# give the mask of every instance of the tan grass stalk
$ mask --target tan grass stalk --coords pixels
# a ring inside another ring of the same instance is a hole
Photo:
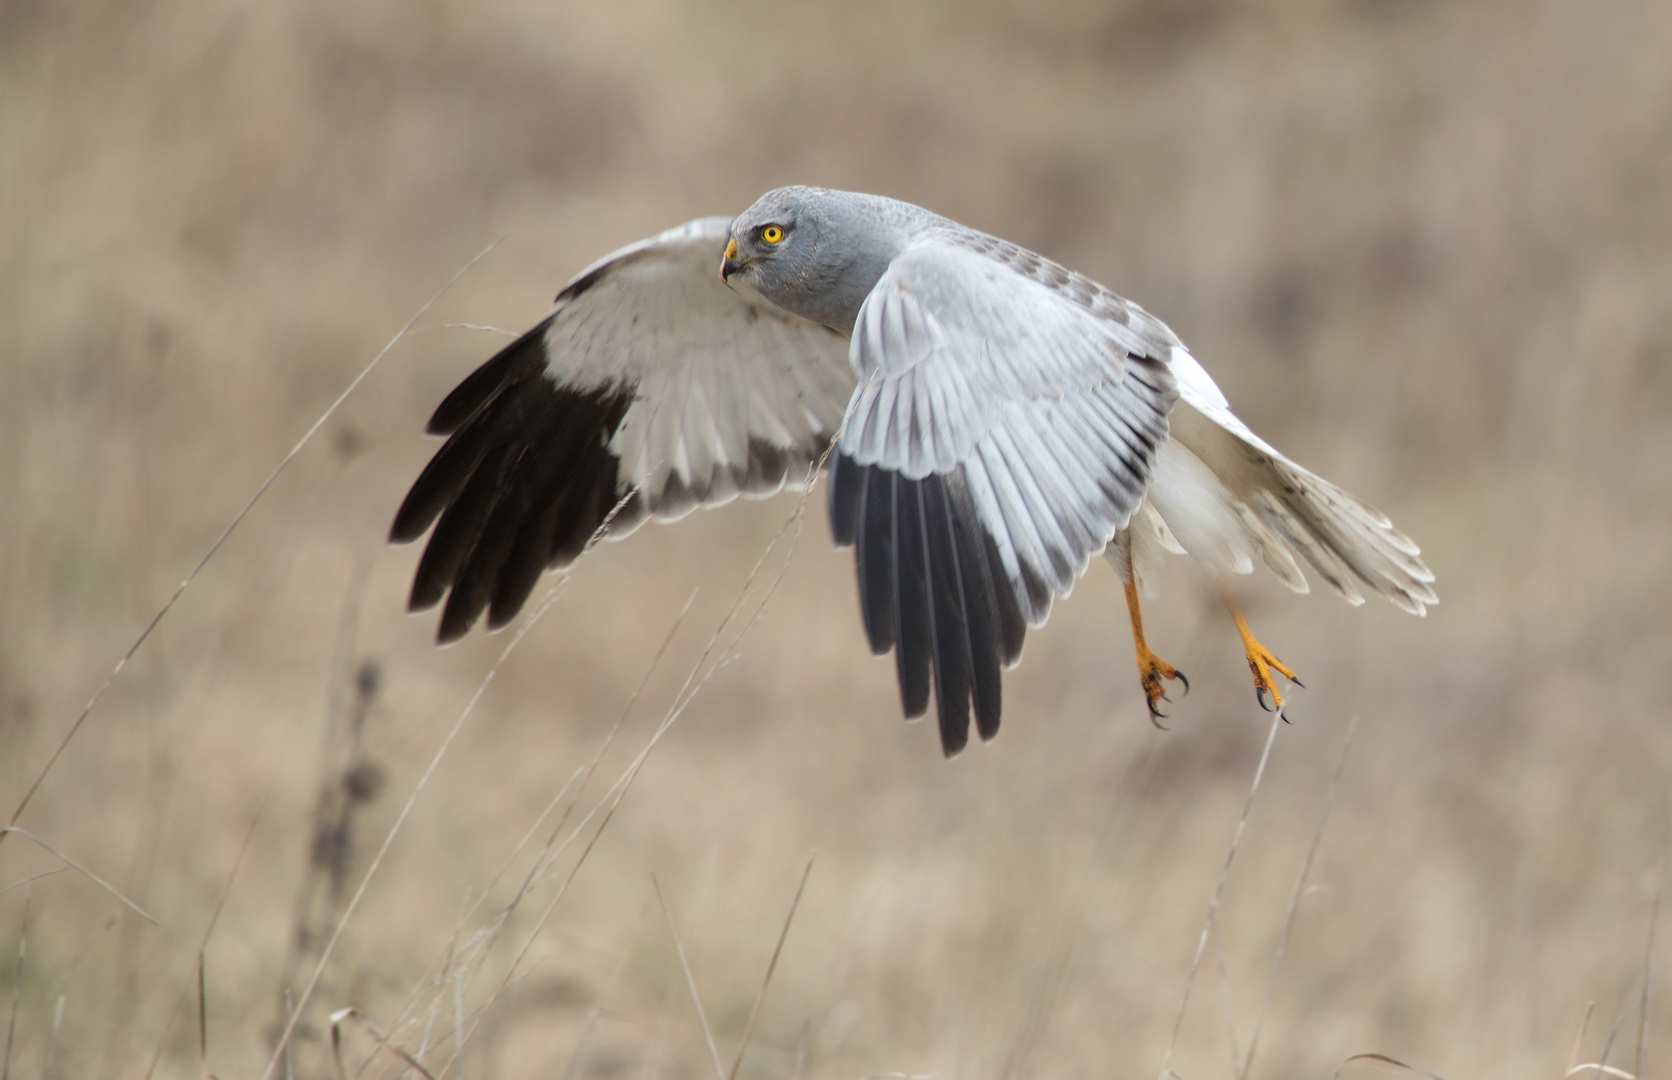
[[[1224,1013],[1226,1033],[1229,1042],[1230,1062],[1232,1069],[1237,1070],[1240,1055],[1236,1018],[1228,971],[1228,963],[1225,952],[1224,934],[1215,917],[1213,924],[1213,940],[1216,963],[1218,971],[1220,995]]]
[[[54,1018],[42,1072],[43,1078],[49,1078],[55,1075],[53,1066],[55,1061],[58,1042],[60,1036],[66,999],[65,995],[60,994],[57,999],[54,1011]]]
[[[510,338],[518,337],[518,333],[499,327],[489,325],[460,322],[433,324],[413,328],[412,333],[434,330],[447,329],[461,329],[486,332]]]
[[[720,1058],[711,1028],[707,1019],[682,940],[667,904],[656,875],[652,872],[651,879],[657,900],[660,906],[676,948],[677,953],[716,1072],[717,1080],[727,1080],[727,1075]]]
[[[459,733],[502,666],[536,622],[530,618],[517,632],[498,657],[442,741],[389,830],[322,952],[306,985],[290,1011],[290,1015],[263,1073],[263,1080],[271,1077],[292,1036],[299,1021],[343,933],[402,827]]]
[[[1594,1012],[1595,1002],[1590,1000],[1586,1007],[1579,1030],[1574,1041],[1564,1076],[1571,1075],[1578,1065],[1579,1057],[1584,1039]]]
[[[379,867],[395,836],[404,823],[422,790],[426,785],[467,718],[471,714],[500,669],[525,636],[560,596],[569,576],[565,572],[552,587],[540,604],[524,622],[488,671],[449,732],[405,804],[402,810],[386,835],[384,841],[350,903],[340,917],[331,937],[317,963],[314,971],[302,996],[293,1007],[288,1003],[289,991],[287,986],[286,993],[289,1018],[264,1075],[264,1080],[271,1076],[275,1063],[284,1051],[310,995],[316,987],[326,964],[335,946],[371,880]],[[637,492],[635,488],[621,498],[589,539],[585,549],[588,550],[597,543],[615,517],[630,498]],[[468,1033],[460,1037],[455,1049],[454,1056],[444,1068],[443,1072],[458,1060],[458,1055],[462,1052],[463,1040],[468,1037]],[[479,935],[472,941],[486,939],[490,944],[499,927],[496,927],[485,935]],[[512,975],[508,974],[496,992],[495,996],[509,984]],[[472,1025],[471,1032],[479,1025],[483,1014],[479,1013]],[[451,944],[443,958],[442,968],[446,967],[445,956],[454,952]],[[416,997],[416,993],[409,1000],[408,1006],[401,1011],[403,1016]],[[597,757],[601,758],[603,751],[602,747]],[[525,881],[524,891],[529,887]],[[286,1055],[287,1071],[289,1059]],[[558,800],[563,795],[560,790]],[[509,907],[504,917],[508,917]],[[688,611],[691,601],[686,606]],[[554,798],[552,806],[557,802]],[[512,909],[516,905],[513,900]],[[597,759],[593,762],[595,768]]]
[[[13,995],[10,1008],[4,1056],[0,1060],[0,1080],[9,1080],[17,1017],[22,986],[24,965],[26,956],[29,919],[32,905],[32,885],[26,887],[18,944],[17,960],[15,965]]]
[[[598,1021],[606,1008],[606,1003],[612,1000],[641,934],[648,905],[642,907],[627,946],[623,951],[603,992],[597,997],[588,1013],[587,1019],[575,1041],[561,1080],[573,1080]]]
[[[1635,1049],[1634,1072],[1639,1076],[1643,1075],[1643,1056],[1650,1026],[1650,1013],[1653,979],[1653,958],[1657,923],[1665,881],[1667,849],[1672,845],[1672,800],[1669,800],[1667,823],[1664,831],[1657,863],[1649,924],[1645,942],[1642,989],[1640,999],[1639,1027]]]
[[[84,875],[142,918],[154,925],[160,925],[158,920],[130,900],[112,885],[49,843],[25,829],[15,825],[10,825],[0,830],[0,841],[9,833],[16,833],[32,841]]]
[[[276,480],[331,417],[428,310],[470,270],[510,234],[498,238],[467,263],[427,301],[333,401],[257,488],[135,639],[91,697],[39,772],[8,820],[8,830],[0,832],[0,846],[10,828],[15,826],[38,789],[83,725],[98,702],[179,599]]]
[[[751,1040],[758,1016],[789,931],[803,894],[816,857],[816,851],[809,858],[797,888],[758,992],[751,1008],[736,1058],[726,1080],[735,1080]]]
[[[692,668],[673,703],[649,741],[564,842],[565,846],[602,812],[603,818],[566,876],[487,1003],[482,1007],[464,1039],[468,1042],[512,978],[611,821],[648,757],[713,676],[736,659],[739,644],[759,619],[783,578],[783,573],[799,539],[808,493],[803,491],[796,508],[756,562],[734,602]],[[784,566],[779,568],[750,617],[712,663],[707,663],[728,628],[744,607],[761,572],[773,552],[788,535],[789,543]],[[437,1074],[443,1078],[462,1055],[463,1045],[456,1048],[453,1059]]]
[[[1330,815],[1337,798],[1341,781],[1359,721],[1356,715],[1350,719],[1348,728],[1315,833],[1294,884],[1285,913],[1284,922],[1255,1023],[1247,1055],[1239,1075],[1239,1080],[1248,1080],[1258,1046],[1260,1034],[1280,971],[1284,962],[1299,903],[1322,842]]]
[[[493,887],[508,870],[515,857],[579,778],[577,793],[585,788],[624,724],[681,626],[697,595],[695,589],[674,621],[628,702],[587,766],[577,769],[526,832],[487,887],[461,919],[453,942],[463,930],[463,923],[472,917]],[[512,899],[506,903],[487,928],[472,936],[460,950],[451,942],[436,966],[438,980],[449,965],[448,957],[476,948],[478,966],[527,894],[542,881],[537,878],[569,845],[592,818],[594,812],[587,815],[579,826],[558,844],[558,840],[576,804],[571,801]],[[531,617],[530,622],[539,618],[558,598],[559,588],[553,587]],[[404,1004],[400,1014],[403,1019],[416,1004],[424,982],[420,982]],[[514,976],[514,966],[490,997],[488,1007],[494,1003]],[[474,1023],[463,1037],[467,1042],[476,1027]],[[518,961],[532,944],[532,937],[518,957]],[[463,1052],[461,1043],[454,1052]]]
[[[1339,1080],[1343,1069],[1349,1064],[1358,1061],[1372,1061],[1390,1065],[1405,1071],[1415,1073],[1433,1080],[1443,1080],[1435,1074],[1417,1068],[1397,1059],[1378,1053],[1361,1053],[1346,1058],[1336,1070],[1332,1076],[1332,1080]]]
[[[1088,912],[1094,902],[1092,876],[1106,848],[1148,802],[1158,783],[1156,771],[1150,768],[1156,742],[1146,741],[1138,753],[1127,758],[1120,779],[1110,785],[1113,802],[1090,850],[1074,893],[1079,899],[1064,933],[1057,939],[1032,1001],[1032,1006],[1009,1053],[1001,1075],[1005,1077],[1025,1077],[1035,1074],[1034,1059],[1064,994],[1072,972],[1083,956],[1081,942]]]
[[[1273,713],[1270,729],[1260,757],[1242,813],[1234,832],[1200,936],[1160,1072],[1161,1080],[1167,1080],[1173,1075],[1170,1065],[1187,1010],[1192,988],[1210,933],[1216,926],[1217,912],[1221,903],[1230,871],[1233,864],[1271,753],[1280,724],[1286,721],[1280,708]]]
[[[207,1066],[207,1047],[208,1037],[207,1006],[205,988],[206,981],[204,956],[201,951],[197,956],[196,973],[196,981],[198,1012],[198,1039],[200,1074],[206,1080],[210,1076]]]
[[[385,1049],[399,1058],[408,1067],[415,1070],[428,1080],[436,1079],[421,1062],[398,1045],[392,1042],[378,1026],[355,1009],[350,1007],[338,1010],[330,1015],[332,1050],[339,1080],[347,1080],[348,1073],[342,1059],[342,1026],[345,1021],[351,1020],[376,1041],[380,1049]]]
[[[584,767],[577,767],[525,832],[490,880],[460,917],[448,942],[403,1001],[392,1026],[392,1031],[399,1032],[408,1022],[409,1016],[418,1006],[427,986],[441,985],[453,977],[450,972],[458,958],[473,950],[485,954],[516,907],[522,891],[496,915],[488,927],[466,937],[466,926],[539,828],[568,794],[584,771]],[[433,1011],[435,1002],[428,1007]]]
[[[669,976],[656,1017],[655,1026],[639,1062],[636,1075],[641,1080],[660,1080],[665,1070],[661,1069],[661,1058],[667,1039],[669,1024],[681,990],[679,975]],[[706,908],[718,859],[719,839],[711,835],[691,888],[684,919],[686,926],[698,926],[701,915]]]
[[[202,937],[196,957],[200,1011],[200,1061],[206,1058],[206,1019],[203,1015],[203,969],[206,950],[248,849],[267,801],[265,792],[250,822]],[[150,1080],[160,1062],[179,1014],[179,1002],[170,1016],[151,1062],[145,1074],[145,1080]]]
[[[0,888],[0,895],[20,887],[25,887],[37,880],[69,871],[71,867],[59,867],[33,874]]]

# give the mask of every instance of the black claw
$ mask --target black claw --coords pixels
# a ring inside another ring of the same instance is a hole
[[[1180,697],[1187,696],[1190,691],[1190,684],[1188,678],[1181,672],[1175,669],[1174,676],[1182,683],[1185,691]]]
[[[1275,711],[1274,706],[1267,701],[1267,692],[1264,687],[1256,686],[1256,692],[1257,700],[1261,708],[1268,713]]]
[[[1305,685],[1298,677],[1290,676],[1290,681],[1295,685],[1304,689]]]

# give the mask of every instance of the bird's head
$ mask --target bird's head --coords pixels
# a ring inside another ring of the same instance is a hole
[[[720,272],[724,282],[737,275],[770,299],[810,264],[821,220],[813,188],[791,187],[770,191],[733,221]]]
[[[824,324],[844,334],[851,333],[859,307],[904,241],[900,204],[881,197],[809,187],[785,187],[766,193],[733,221],[720,272],[723,281],[743,280],[764,298],[782,308]]]

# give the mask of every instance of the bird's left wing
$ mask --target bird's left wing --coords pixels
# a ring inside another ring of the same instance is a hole
[[[874,652],[895,650],[904,710],[909,717],[927,712],[932,675],[944,750],[953,755],[966,744],[971,708],[983,739],[995,734],[1000,716],[1000,667],[1018,659],[1026,626],[1044,623],[1054,595],[1062,595],[1140,504],[1157,446],[1167,438],[1167,412],[1178,392],[1165,360],[1176,339],[1150,330],[1134,307],[1089,280],[1004,242],[964,230],[933,230],[908,245],[869,294],[858,316],[850,348],[860,382],[844,422],[830,486],[832,528],[839,545],[855,544],[863,621]]]
[[[461,637],[486,609],[490,628],[505,624],[519,611],[544,568],[569,564],[601,528],[612,538],[622,537],[648,516],[673,520],[699,505],[718,505],[741,495],[762,496],[805,481],[837,430],[855,383],[843,335],[775,307],[744,286],[729,289],[718,273],[730,219],[703,218],[622,249],[590,266],[561,291],[550,315],[467,377],[437,408],[427,430],[449,436],[410,490],[390,529],[393,542],[412,541],[436,525],[416,573],[409,604],[417,611],[447,599],[437,636],[444,642]]]

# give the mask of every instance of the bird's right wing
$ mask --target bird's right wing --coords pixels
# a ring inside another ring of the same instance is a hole
[[[1176,390],[1164,356],[1174,338],[1137,332],[1130,306],[1094,283],[1000,240],[951,229],[933,231],[907,245],[870,293],[859,314],[850,348],[860,382],[844,423],[830,485],[832,527],[839,545],[855,544],[863,621],[874,652],[895,650],[904,711],[914,717],[928,710],[932,674],[944,750],[955,754],[967,741],[971,707],[983,739],[996,733],[1000,711],[1000,667],[1018,659],[1026,625],[1044,622],[1054,595],[1063,595],[1139,504]]]
[[[447,598],[438,635],[443,642],[460,638],[486,609],[490,627],[504,626],[521,608],[543,569],[571,562],[602,526],[610,538],[622,537],[648,516],[675,519],[695,507],[776,492],[786,484],[802,484],[829,447],[855,385],[844,336],[774,306],[744,286],[729,289],[718,274],[730,219],[702,218],[622,249],[592,265],[561,291],[550,315],[467,377],[436,409],[427,430],[449,437],[413,485],[394,521],[390,539],[406,543],[435,526],[414,578],[409,607],[422,611]]]

